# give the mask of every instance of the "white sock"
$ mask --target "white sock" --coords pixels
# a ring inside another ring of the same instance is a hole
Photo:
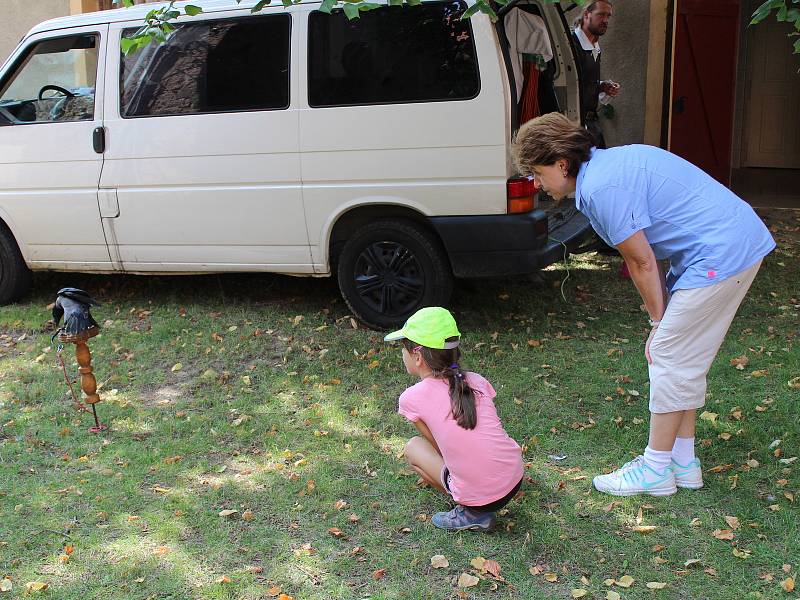
[[[670,466],[672,457],[672,451],[663,451],[653,450],[648,446],[644,452],[644,460],[645,464],[658,473],[663,473],[664,470]]]
[[[673,460],[680,465],[687,466],[695,457],[694,445],[695,439],[694,437],[688,438],[683,438],[677,437],[674,444],[671,455]]]

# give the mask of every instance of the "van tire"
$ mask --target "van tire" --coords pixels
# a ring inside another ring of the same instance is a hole
[[[337,276],[341,294],[354,315],[363,323],[373,329],[387,329],[402,325],[409,316],[422,307],[445,305],[449,301],[453,286],[453,277],[448,258],[438,239],[425,228],[411,221],[401,220],[378,220],[356,230],[345,243],[338,258]],[[403,260],[399,263],[395,260],[399,257]]]
[[[0,305],[10,304],[22,297],[29,290],[31,283],[31,272],[28,268],[13,236],[6,226],[0,222]]]

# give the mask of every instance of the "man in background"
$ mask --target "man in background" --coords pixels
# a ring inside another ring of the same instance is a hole
[[[598,121],[598,103],[606,104],[620,92],[620,85],[610,80],[601,81],[601,50],[599,44],[599,38],[606,33],[612,13],[612,3],[606,0],[595,0],[587,4],[582,11],[581,16],[576,20],[573,36],[578,58],[578,68],[581,76],[580,99],[583,123],[595,138],[597,147],[606,148],[604,136]]]

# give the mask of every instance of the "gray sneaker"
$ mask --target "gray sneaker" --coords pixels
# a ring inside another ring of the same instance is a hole
[[[671,466],[674,474],[676,486],[680,488],[691,489],[698,489],[703,487],[703,481],[701,465],[700,461],[695,457],[687,466],[681,465],[672,459]]]
[[[478,512],[457,504],[455,508],[447,512],[440,512],[433,515],[432,522],[437,528],[456,531],[462,530],[489,531],[495,524],[495,520],[494,513],[488,512]]]

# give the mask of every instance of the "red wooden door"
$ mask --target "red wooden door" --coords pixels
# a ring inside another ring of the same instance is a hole
[[[726,185],[730,184],[731,152],[739,22],[739,0],[677,0],[677,14],[674,47],[670,150],[692,162]]]

